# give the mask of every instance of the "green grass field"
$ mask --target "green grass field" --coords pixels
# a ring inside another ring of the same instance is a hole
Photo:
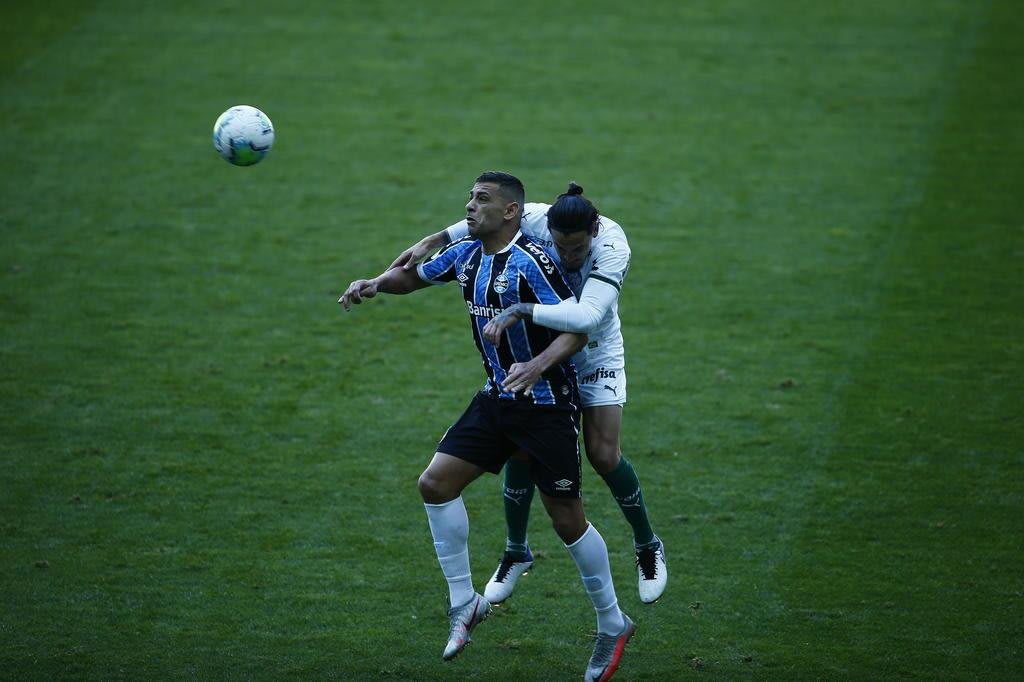
[[[665,597],[652,607],[638,603],[629,529],[598,476],[584,469],[587,513],[607,539],[621,604],[639,626],[617,679],[840,678],[1011,679],[1024,664],[1024,118],[1024,14],[1012,0],[592,2],[268,2],[11,2],[0,12],[0,677],[123,679],[577,679],[588,659],[594,617],[574,565],[536,505],[530,539],[542,558],[516,595],[476,632],[472,648],[444,665],[446,594],[415,483],[440,437],[484,379],[455,287],[374,301],[347,315],[334,302],[351,279],[376,273],[413,240],[459,219],[471,180],[484,169],[510,170],[525,181],[529,200],[550,201],[573,179],[628,231],[634,255],[621,306],[631,390],[622,444],[641,477],[656,530],[668,547],[671,578]],[[276,147],[260,166],[235,169],[215,156],[209,135],[218,113],[239,102],[261,107],[276,123]],[[474,579],[481,589],[499,557],[504,535],[498,479],[486,476],[467,491]]]

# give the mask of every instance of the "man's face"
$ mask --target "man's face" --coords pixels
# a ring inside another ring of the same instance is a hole
[[[576,271],[580,269],[590,252],[593,238],[597,230],[596,223],[590,231],[563,232],[556,229],[551,229],[551,236],[562,264],[567,271]]]
[[[503,225],[505,221],[514,217],[515,211],[513,203],[502,194],[498,185],[493,183],[476,183],[470,191],[470,197],[466,207],[466,218],[471,236],[478,238],[497,233]]]

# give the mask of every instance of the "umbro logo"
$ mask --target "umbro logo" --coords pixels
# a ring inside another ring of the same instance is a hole
[[[555,482],[554,483],[556,490],[569,490],[572,483],[569,479],[562,479]]]
[[[459,274],[458,273],[457,279],[461,282],[466,282],[469,278],[468,274],[467,276],[464,272]]]

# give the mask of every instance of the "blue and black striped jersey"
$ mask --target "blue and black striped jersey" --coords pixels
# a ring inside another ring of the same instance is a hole
[[[528,361],[548,347],[560,332],[536,325],[528,321],[521,321],[507,330],[503,342],[497,348],[483,337],[482,331],[487,322],[507,307],[518,302],[553,304],[575,297],[559,270],[542,248],[520,233],[506,247],[493,255],[485,254],[480,240],[467,237],[450,244],[418,267],[419,276],[427,282],[438,284],[457,281],[462,289],[469,313],[473,335],[487,374],[484,391],[496,398],[523,400],[528,398],[503,391],[501,385],[513,363]],[[532,401],[539,405],[579,406],[575,370],[569,358],[545,371],[533,388]]]

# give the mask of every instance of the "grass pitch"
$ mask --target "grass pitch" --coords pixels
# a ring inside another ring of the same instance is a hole
[[[0,10],[0,563],[0,675],[16,678],[260,678],[560,679],[580,676],[594,620],[574,567],[536,506],[531,538],[541,559],[518,593],[475,633],[474,644],[455,663],[443,664],[445,590],[414,483],[439,438],[483,379],[455,289],[375,301],[345,316],[334,302],[350,279],[375,273],[414,238],[459,219],[471,179],[485,169],[507,169],[524,179],[530,199],[549,201],[574,178],[629,234],[635,257],[621,303],[631,384],[622,445],[641,477],[655,526],[668,548],[672,581],[659,604],[644,607],[636,596],[628,529],[596,474],[584,472],[588,513],[609,543],[621,605],[639,625],[618,678],[1010,678],[1023,662],[1024,398],[1022,172],[1022,14],[1010,1],[587,3],[371,3],[5,3]],[[263,108],[278,128],[275,150],[259,167],[234,169],[215,156],[208,137],[217,114],[239,102]],[[485,477],[467,492],[475,580],[481,587],[498,560],[503,534],[498,481]]]

